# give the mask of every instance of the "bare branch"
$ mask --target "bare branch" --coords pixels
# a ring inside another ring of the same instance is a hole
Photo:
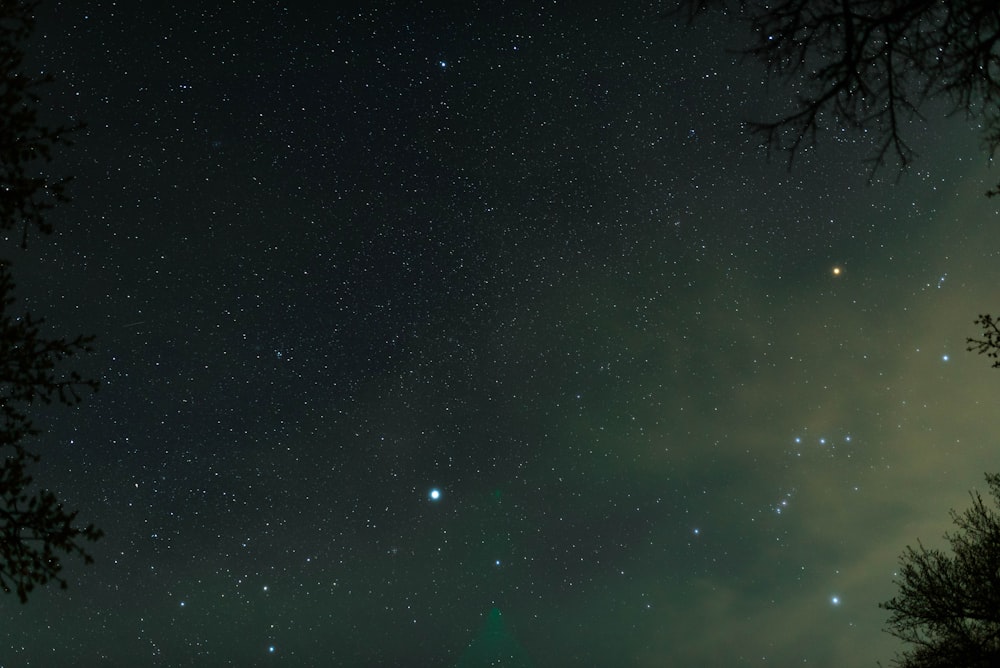
[[[875,148],[868,160],[872,175],[892,162],[903,172],[918,156],[907,136],[912,122],[923,120],[921,112],[931,101],[943,100],[952,113],[961,112],[981,124],[985,146],[991,155],[1000,145],[1000,5],[990,0],[958,0],[950,3],[937,0],[788,0],[727,3],[721,0],[684,0],[676,9],[692,20],[711,10],[721,10],[738,15],[753,35],[744,55],[762,62],[769,73],[795,92],[789,109],[772,119],[753,121],[750,126],[766,147],[789,153],[789,166],[799,152],[814,147],[825,132],[870,132],[875,138]]]

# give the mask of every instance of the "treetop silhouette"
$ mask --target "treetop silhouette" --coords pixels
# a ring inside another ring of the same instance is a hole
[[[873,174],[888,162],[896,162],[902,170],[910,166],[916,155],[909,139],[912,125],[934,101],[943,103],[947,112],[963,114],[981,129],[983,142],[990,159],[1000,146],[1000,5],[993,0],[783,0],[771,2],[761,0],[682,0],[672,14],[683,13],[691,20],[714,8],[746,22],[753,37],[742,53],[763,63],[768,72],[795,91],[791,108],[771,120],[748,123],[768,148],[787,152],[790,164],[798,154],[815,146],[821,133],[851,130],[872,136],[875,145],[869,159]],[[1000,194],[1000,183],[986,194]]]
[[[61,575],[63,554],[76,555],[88,563],[93,560],[83,547],[83,542],[96,540],[104,534],[92,525],[76,527],[77,512],[65,509],[53,492],[35,485],[27,467],[40,459],[25,443],[41,433],[30,417],[31,406],[38,403],[78,404],[84,390],[97,390],[98,383],[75,372],[61,373],[60,366],[66,359],[89,350],[94,337],[48,338],[39,329],[44,321],[14,310],[14,284],[9,261],[0,260],[0,588],[26,602],[34,586],[54,581],[65,587],[67,583]],[[44,172],[44,165],[52,160],[54,147],[68,143],[67,135],[80,125],[48,127],[39,123],[37,89],[51,79],[47,76],[31,77],[22,71],[25,54],[22,45],[33,29],[36,3],[13,1],[0,3],[0,231],[21,230],[21,248],[26,248],[30,229],[47,235],[53,229],[44,216],[56,203],[68,201],[66,188],[69,178],[54,179]]]
[[[895,664],[903,668],[927,668],[941,666],[1000,666],[1000,515],[984,502],[980,494],[973,492],[971,507],[960,514],[952,511],[952,518],[959,531],[945,536],[952,553],[922,546],[907,547],[900,560],[898,596],[879,605],[890,613],[886,631],[907,643],[909,647],[896,656]],[[994,505],[1000,503],[1000,474],[987,474],[986,479]]]

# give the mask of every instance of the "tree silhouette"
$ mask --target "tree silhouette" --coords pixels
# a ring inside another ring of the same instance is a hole
[[[97,389],[98,382],[82,378],[79,374],[59,372],[58,365],[67,358],[90,349],[92,337],[46,338],[40,328],[44,321],[14,310],[14,285],[9,262],[0,260],[0,589],[7,593],[15,592],[23,603],[36,585],[56,581],[64,588],[67,583],[61,576],[61,554],[78,555],[87,563],[93,560],[83,547],[83,541],[97,540],[103,533],[92,525],[80,528],[74,525],[78,513],[66,510],[53,492],[36,486],[26,469],[40,458],[24,443],[40,433],[29,416],[31,404],[57,402],[72,405],[81,401],[80,391]],[[67,178],[53,179],[44,172],[44,165],[52,160],[54,147],[69,143],[67,135],[81,126],[46,127],[39,122],[37,89],[50,80],[48,76],[32,77],[21,71],[24,59],[23,43],[33,30],[36,2],[0,1],[0,231],[20,230],[21,248],[26,248],[30,229],[45,234],[53,231],[44,214],[57,203],[67,201]]]
[[[886,631],[912,646],[896,656],[895,664],[904,668],[925,668],[943,666],[991,667],[1000,665],[1000,515],[986,504],[978,493],[973,492],[971,507],[961,514],[951,513],[959,532],[946,535],[952,554],[918,544],[917,548],[908,547],[900,559],[899,595],[879,606],[890,612]],[[995,505],[1000,504],[1000,474],[986,474],[986,480]]]
[[[983,328],[982,338],[967,338],[968,351],[986,355],[994,360],[992,368],[1000,368],[1000,321],[988,314],[982,314],[973,322]]]
[[[942,101],[951,113],[963,113],[981,128],[984,144],[991,157],[1000,146],[1000,4],[992,0],[779,0],[770,3],[763,0],[680,0],[676,9],[668,14],[684,13],[690,21],[713,8],[736,16],[747,23],[754,37],[743,53],[762,62],[769,72],[795,92],[791,108],[773,120],[749,123],[752,130],[760,135],[767,148],[786,151],[791,162],[801,151],[815,146],[822,131],[856,130],[873,138],[874,150],[870,157],[873,172],[892,160],[905,170],[916,156],[906,132],[931,102]],[[1000,194],[1000,183],[987,194]]]
[[[795,92],[791,108],[773,120],[749,122],[750,130],[760,135],[767,148],[787,152],[790,166],[800,152],[815,147],[822,131],[853,130],[871,137],[875,147],[869,158],[873,174],[891,160],[906,170],[916,156],[906,134],[915,119],[922,119],[921,110],[938,101],[950,112],[963,114],[981,129],[984,146],[991,160],[1000,146],[1000,4],[994,0],[780,0],[680,0],[668,15],[684,14],[690,22],[708,11],[717,10],[737,16],[749,26],[753,39],[743,54],[762,62],[768,71]],[[975,322],[983,328],[983,339],[967,338],[968,349],[994,358],[993,366],[1000,369],[1000,330],[995,317],[982,314]],[[986,193],[989,197],[1000,195],[1000,182]]]

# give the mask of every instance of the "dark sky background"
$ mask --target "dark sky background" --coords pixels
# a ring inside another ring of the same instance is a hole
[[[790,171],[766,156],[740,124],[786,104],[790,92],[726,52],[746,38],[739,28],[709,19],[689,29],[655,19],[657,5],[638,3],[284,3],[45,2],[29,64],[59,77],[44,97],[53,119],[84,118],[90,127],[52,168],[75,176],[73,203],[52,212],[57,234],[9,249],[22,302],[62,333],[97,333],[99,349],[76,367],[103,380],[102,390],[80,408],[45,411],[38,477],[107,532],[92,566],[69,564],[70,590],[39,590],[25,607],[5,596],[0,651],[4,665],[473,666],[501,651],[528,666],[871,665],[891,658],[896,642],[881,631],[899,553],[919,538],[934,546],[987,470],[997,470],[996,404],[1000,373],[964,349],[976,315],[996,306],[998,204],[981,196],[995,180],[970,124],[933,113],[912,132],[922,157],[900,181],[891,170],[868,185],[866,142],[829,134]]]

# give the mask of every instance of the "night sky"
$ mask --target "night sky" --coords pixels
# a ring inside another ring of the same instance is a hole
[[[99,349],[75,366],[104,383],[79,409],[45,409],[37,477],[108,534],[94,549],[96,565],[68,564],[69,590],[39,590],[25,607],[5,596],[0,661],[8,666],[481,666],[606,666],[873,665],[890,660],[897,643],[882,631],[899,553],[918,539],[933,547],[997,460],[996,410],[1000,373],[964,348],[978,314],[996,308],[998,210],[983,194],[997,179],[969,122],[931,111],[911,132],[921,157],[900,180],[891,168],[868,183],[870,142],[849,133],[828,133],[789,170],[781,154],[771,160],[740,124],[786,106],[791,92],[728,52],[749,35],[713,18],[688,28],[657,20],[657,5],[638,3],[395,3],[149,2],[45,2],[28,66],[59,78],[43,97],[47,118],[87,120],[88,130],[52,164],[54,174],[74,174],[73,203],[53,211],[54,236],[7,242],[21,304],[47,319],[56,334],[95,333]]]

